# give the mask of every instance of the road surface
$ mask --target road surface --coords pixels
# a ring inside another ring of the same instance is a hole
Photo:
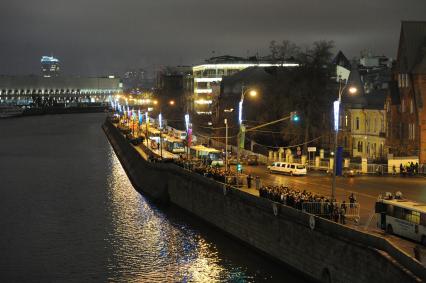
[[[400,190],[405,198],[420,202],[426,202],[426,178],[420,177],[381,176],[357,176],[348,178],[342,177],[337,177],[336,184],[336,197],[339,202],[343,200],[349,201],[349,195],[353,192],[361,206],[361,224],[366,223],[374,212],[374,205],[379,195],[388,192],[394,193]],[[331,196],[331,186],[332,180],[331,176],[315,172],[311,173],[307,176],[291,176],[273,173],[273,175],[267,171],[265,166],[260,165],[258,166],[244,166],[244,173],[260,177],[262,184],[272,185],[273,184],[282,184],[300,190],[306,190],[327,196]]]

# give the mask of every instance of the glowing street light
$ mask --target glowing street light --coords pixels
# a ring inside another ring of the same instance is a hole
[[[341,78],[339,81],[339,87],[338,100],[334,101],[333,105],[334,123],[335,136],[334,147],[334,161],[333,168],[332,189],[332,200],[333,202],[335,198],[336,184],[337,162],[338,136],[339,126],[340,106],[343,92],[348,86],[347,82],[343,87]],[[353,94],[357,93],[357,88],[353,86],[350,86],[348,90],[349,90],[349,93]]]
[[[257,91],[255,90],[251,90],[249,93],[251,97],[253,97],[257,96]]]
[[[243,85],[242,84],[241,91],[241,98],[238,107],[239,107],[238,118],[239,125],[240,127],[239,132],[237,136],[237,182],[239,182],[238,178],[238,174],[241,169],[240,162],[240,152],[239,148],[241,143],[244,143],[244,140],[241,142],[243,131],[245,131],[245,129],[243,123],[243,104],[245,96],[245,95],[248,91],[251,97],[253,97],[257,96],[257,94],[256,90],[252,89],[248,89]]]

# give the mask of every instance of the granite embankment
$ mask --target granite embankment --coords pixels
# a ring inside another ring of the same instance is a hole
[[[299,271],[313,280],[324,282],[426,282],[426,270],[420,263],[392,245],[385,239],[349,228],[324,219],[318,218],[286,206],[275,203],[243,192],[186,170],[171,163],[152,163],[145,160],[114,126],[107,120],[102,127],[133,184],[139,192],[156,200],[169,202],[195,215],[261,252]]]

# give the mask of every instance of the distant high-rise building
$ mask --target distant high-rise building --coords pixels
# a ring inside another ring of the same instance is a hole
[[[54,56],[42,56],[41,60],[42,70],[42,75],[47,78],[50,77],[56,77],[58,76],[60,71],[60,67],[59,65],[60,63],[58,59],[53,57]]]
[[[215,105],[217,101],[217,97],[220,92],[220,83],[223,77],[231,76],[249,67],[294,67],[299,65],[293,62],[283,62],[279,64],[262,58],[254,57],[244,58],[225,55],[226,56],[213,57],[206,60],[205,64],[193,66],[193,77],[194,81],[193,88],[193,104],[191,108],[199,115],[210,116],[212,115],[213,105]]]

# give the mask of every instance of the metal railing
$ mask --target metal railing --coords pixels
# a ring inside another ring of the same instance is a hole
[[[327,160],[321,160],[319,166],[320,167],[325,168],[329,168],[330,164],[331,163]]]
[[[376,174],[383,175],[388,173],[388,165],[386,164],[367,164],[367,173],[370,174]]]
[[[348,219],[352,219],[358,222],[360,218],[360,203],[346,203],[344,204],[340,202],[336,202],[332,203],[328,202],[303,202],[302,205],[302,211],[322,217],[332,219],[336,216],[336,212],[340,217],[342,214],[342,209],[344,209],[343,215]]]

